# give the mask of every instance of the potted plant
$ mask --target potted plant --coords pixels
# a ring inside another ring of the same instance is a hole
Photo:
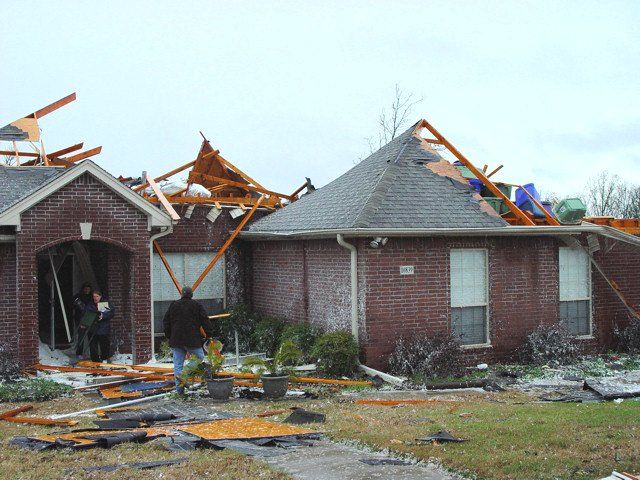
[[[257,366],[257,370],[261,377],[265,397],[270,398],[281,398],[286,394],[289,382],[289,375],[295,365],[303,355],[292,340],[284,340],[276,352],[273,358],[269,361],[257,358],[246,359],[243,368],[250,369]]]
[[[225,376],[219,375],[223,365],[224,357],[221,353],[223,345],[220,341],[211,339],[204,345],[205,355],[204,360],[196,359],[187,364],[183,370],[180,381],[187,382],[190,378],[199,377],[206,381],[210,397],[217,400],[226,400],[230,397],[233,387],[234,377],[226,375]]]

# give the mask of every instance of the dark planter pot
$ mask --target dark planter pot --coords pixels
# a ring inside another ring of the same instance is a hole
[[[262,375],[261,377],[262,385],[263,383],[264,394],[266,398],[279,398],[284,397],[286,393],[288,388],[289,379],[289,375]]]
[[[233,388],[233,384],[235,377],[228,377],[214,377],[210,379],[207,379],[207,384],[209,395],[212,399],[219,400],[227,400],[230,396],[232,392]]]

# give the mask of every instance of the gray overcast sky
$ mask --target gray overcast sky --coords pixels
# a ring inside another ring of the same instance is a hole
[[[3,93],[0,97],[0,125],[7,123],[76,90],[79,100],[41,120],[46,148],[52,150],[85,140],[85,147],[105,146],[97,161],[114,174],[138,175],[144,169],[156,175],[195,158],[200,142],[198,130],[202,130],[223,155],[266,186],[289,193],[308,176],[320,187],[346,170],[369,149],[364,138],[376,134],[379,111],[393,99],[394,84],[424,100],[414,108],[412,122],[424,116],[478,166],[505,164],[498,180],[535,183],[542,190],[568,195],[579,191],[589,177],[606,168],[640,184],[640,1],[552,1],[292,2],[115,2],[13,2],[5,11],[0,47]]]

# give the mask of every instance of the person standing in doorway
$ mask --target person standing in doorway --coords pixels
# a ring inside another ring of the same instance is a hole
[[[193,299],[193,290],[189,287],[183,287],[181,298],[171,303],[163,319],[164,332],[173,353],[174,373],[176,390],[180,395],[184,394],[184,386],[180,379],[186,355],[188,353],[202,359],[204,358],[203,339],[200,330],[201,326],[208,338],[214,338],[215,332],[212,323],[208,317],[204,308],[200,303]]]
[[[84,342],[86,334],[86,328],[81,323],[87,305],[89,305],[93,301],[91,284],[87,283],[82,285],[81,290],[73,297],[74,323],[76,331],[76,354],[79,358],[84,354]]]
[[[94,362],[101,362],[110,359],[110,322],[114,315],[115,309],[105,296],[104,298],[100,290],[94,290],[92,297],[92,302],[86,306],[85,312],[91,312],[96,314],[97,318],[90,330],[88,334],[91,360]]]

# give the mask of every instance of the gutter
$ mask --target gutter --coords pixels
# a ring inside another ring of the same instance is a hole
[[[150,305],[151,327],[151,360],[155,360],[155,331],[154,308],[153,277],[153,255],[154,251],[153,242],[160,238],[173,233],[173,224],[172,226],[167,227],[156,234],[151,236],[149,241],[150,259]]]
[[[579,225],[545,226],[513,226],[489,228],[404,228],[400,229],[380,228],[357,228],[312,230],[281,232],[262,232],[242,231],[239,236],[248,240],[274,240],[330,238],[339,235],[354,237],[369,237],[373,236],[392,237],[405,237],[412,236],[416,237],[457,236],[528,236],[579,235],[585,233],[594,233],[635,245],[640,247],[640,238],[626,233],[612,227],[592,224],[585,222]]]
[[[351,327],[352,335],[359,346],[358,310],[358,293],[357,260],[357,248],[353,245],[345,241],[342,234],[338,233],[336,237],[338,244],[350,251],[350,270],[351,292]]]

